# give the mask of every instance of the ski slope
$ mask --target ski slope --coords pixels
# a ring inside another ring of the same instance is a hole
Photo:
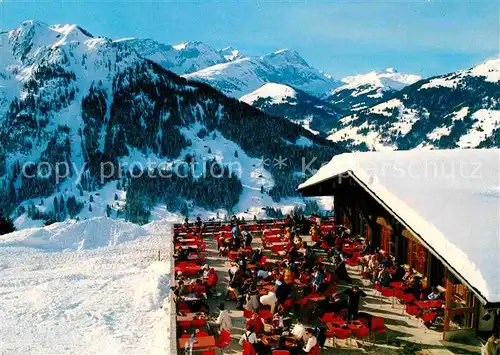
[[[168,293],[170,285],[171,265],[167,260],[171,237],[170,225],[168,220],[141,227],[121,221],[104,218],[95,218],[81,223],[65,222],[55,224],[49,227],[24,230],[0,237],[0,353],[12,355],[96,354],[110,355],[143,354],[170,354],[170,311]],[[163,256],[161,261],[156,260],[159,249]]]

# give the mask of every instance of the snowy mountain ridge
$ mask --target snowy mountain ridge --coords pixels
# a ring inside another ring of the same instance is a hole
[[[221,64],[215,65],[196,72],[185,75],[186,78],[204,82],[233,97],[238,98],[255,90],[267,83],[275,83],[287,85],[300,89],[314,96],[321,96],[326,92],[340,85],[338,81],[330,76],[312,67],[294,50],[283,49],[260,57],[248,57]]]
[[[462,70],[418,81],[391,95],[389,99],[358,111],[340,119],[337,126],[330,132],[329,140],[347,143],[350,148],[356,150],[462,148],[487,148],[500,146],[500,59],[493,59],[466,70]]]
[[[346,77],[341,80],[345,84],[333,90],[326,95],[326,100],[341,107],[355,111],[367,108],[391,94],[422,79],[421,76],[412,74],[402,74],[393,68],[388,68],[383,71],[373,71],[366,74],[362,74]]]
[[[186,42],[175,45],[169,45],[158,42],[151,39],[141,39],[133,38],[131,39],[123,39],[115,40],[115,42],[126,45],[136,50],[143,57],[153,61],[165,68],[179,75],[187,74],[218,64],[227,62],[231,56],[223,50],[219,51],[199,41]],[[239,56],[236,50],[234,57]]]
[[[303,91],[286,85],[273,83],[266,83],[256,90],[248,94],[241,97],[240,101],[245,102],[271,115],[282,117],[300,125],[314,134],[318,134],[321,132],[327,132],[337,125],[337,120],[347,113],[326,101],[322,100]]]

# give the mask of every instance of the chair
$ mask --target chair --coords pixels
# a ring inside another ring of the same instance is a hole
[[[382,303],[382,296],[385,297],[389,298],[393,298],[394,296],[394,289],[392,288],[385,287],[381,287],[380,290],[381,295],[380,299],[380,303]],[[392,302],[393,304],[393,299]]]
[[[179,329],[182,331],[189,331],[189,330],[191,327],[191,321],[180,321],[179,323],[178,321]]]
[[[208,351],[204,351],[200,354],[203,355],[216,355],[216,351],[214,350],[206,350]]]
[[[192,327],[196,329],[200,329],[205,327],[206,325],[206,321],[203,319],[197,319],[192,321]]]
[[[190,338],[191,336],[191,334],[182,334],[180,338],[182,339],[186,338]]]
[[[222,330],[217,340],[216,341],[216,347],[221,349],[221,353],[223,350],[223,349],[229,346],[231,341],[230,338],[230,333],[225,330]]]
[[[403,309],[401,314],[404,314],[407,305],[410,305],[417,301],[416,297],[411,293],[405,293],[403,297],[403,301],[405,306]]]
[[[349,329],[337,328],[333,330],[334,344],[335,346],[336,344],[336,340],[338,339],[343,340],[347,339],[351,337],[351,332]]]
[[[262,265],[265,265],[267,260],[267,257],[263,255],[261,258],[259,263]]]
[[[272,355],[290,355],[290,352],[287,350],[274,350],[273,352],[272,350]]]
[[[265,309],[260,309],[258,313],[261,318],[267,323],[272,319],[273,315],[269,310]]]
[[[323,323],[325,323],[332,322],[335,317],[335,313],[331,312],[332,313],[326,313],[321,317],[318,319]]]
[[[209,336],[208,332],[201,331],[195,334],[195,338],[198,337],[205,337]]]
[[[253,314],[253,311],[251,310],[244,310],[243,313],[243,317],[247,319],[248,319],[252,318]]]
[[[373,335],[378,334],[386,334],[386,342],[388,339],[388,330],[384,323],[384,318],[380,317],[372,317],[371,322],[371,326],[370,330],[371,330]]]
[[[399,289],[395,289],[394,292],[394,298],[400,300],[400,301],[404,301],[405,294],[403,290]]]
[[[425,323],[430,323],[434,322],[435,319],[437,315],[437,312],[431,312],[420,315],[420,319]]]
[[[413,316],[418,316],[421,314],[420,310],[416,305],[412,304],[407,304],[405,310],[408,315]]]

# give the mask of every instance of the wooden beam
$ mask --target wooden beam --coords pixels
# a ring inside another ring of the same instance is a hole
[[[444,332],[449,331],[450,319],[450,315],[452,299],[453,291],[453,283],[451,280],[452,276],[448,270],[446,270],[446,275],[445,286],[446,290],[445,295],[445,306],[444,315],[443,336],[443,340],[446,340],[446,336]]]

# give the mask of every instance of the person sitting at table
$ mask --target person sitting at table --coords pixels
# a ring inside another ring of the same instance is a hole
[[[215,322],[218,326],[219,324],[219,331],[226,330],[227,332],[231,332],[232,328],[233,327],[231,318],[228,311],[225,309],[225,305],[224,303],[220,303],[218,307],[218,308],[220,312],[218,317],[216,321]]]
[[[411,280],[412,280],[408,285],[408,286],[403,288],[404,293],[411,293],[418,299],[420,299],[420,295],[422,292],[423,288],[421,282],[421,277],[414,276]]]
[[[318,348],[317,345],[318,344],[317,339],[314,335],[312,329],[308,328],[307,328],[305,332],[305,337],[306,343],[303,349],[304,353],[307,354],[316,354],[315,350],[312,349]]]
[[[356,319],[359,311],[359,305],[361,296],[362,297],[366,297],[366,293],[364,291],[360,290],[358,286],[354,286],[354,287],[348,289],[343,292],[348,296],[348,320],[352,320]]]
[[[246,297],[245,309],[254,311],[258,310],[260,305],[259,300],[260,297],[255,285],[253,283],[250,287],[250,288]]]
[[[218,282],[218,276],[214,268],[210,268],[206,280],[205,284],[207,291],[208,296],[212,296],[214,291],[216,291],[216,287]]]
[[[185,285],[184,281],[180,280],[181,281],[178,281],[177,289],[180,296],[184,296],[189,294],[189,288]]]
[[[273,347],[271,347],[270,351],[272,352],[276,350],[289,350],[289,348],[286,343],[286,338],[283,336],[279,336],[277,344]]]
[[[394,263],[394,268],[395,268],[394,272],[392,275],[392,281],[394,282],[398,282],[402,280],[405,274],[405,270],[401,264],[397,262]]]
[[[371,255],[367,265],[369,272],[372,273],[375,271],[373,270],[377,270],[379,264],[376,255]]]
[[[335,274],[339,280],[342,280],[351,283],[352,281],[347,271],[345,260],[339,255],[338,255],[334,257],[334,259],[333,266]]]
[[[403,281],[407,283],[411,283],[414,276],[414,271],[411,267],[407,266],[405,267],[406,271],[406,272],[402,278],[402,282]]]
[[[250,261],[250,264],[258,264],[262,258],[263,255],[262,250],[261,248],[258,248],[253,251]]]
[[[235,261],[236,263],[241,269],[244,275],[245,274],[246,274],[247,269],[247,265],[246,254],[242,252],[242,253],[239,254]]]
[[[391,275],[387,267],[384,266],[380,272],[378,273],[376,282],[381,286],[384,287],[389,287],[389,285],[391,281]]]
[[[251,247],[252,242],[253,238],[252,234],[248,231],[242,231],[242,234],[244,238],[245,247],[247,248]]]
[[[241,236],[239,228],[236,222],[233,226],[232,230],[233,246],[234,250],[239,250],[241,247]]]
[[[239,341],[239,345],[242,346],[243,346],[244,342],[246,341],[253,345],[253,344],[257,343],[257,338],[256,334],[254,330],[254,326],[252,325],[250,325],[245,328],[248,329],[244,332]]]
[[[272,292],[270,292],[266,295],[261,296],[259,300],[262,305],[270,307],[270,310],[273,315],[274,313],[277,302],[277,298],[276,295]]]
[[[174,255],[175,260],[180,261],[178,262],[184,261],[188,261],[188,250],[181,247],[178,247]]]
[[[316,224],[313,224],[310,229],[309,232],[309,233],[313,238],[313,240],[320,237],[321,235],[320,231]]]
[[[291,333],[296,339],[301,341],[305,340],[306,329],[301,319],[299,318],[294,326],[291,331]]]
[[[201,230],[203,225],[203,223],[200,217],[198,216],[196,220],[195,225],[198,230]]]
[[[315,268],[316,270],[314,274],[314,279],[313,284],[315,293],[316,292],[318,292],[318,290],[325,279],[325,274],[322,266],[320,265]]]
[[[265,266],[261,266],[257,272],[256,277],[260,280],[265,280],[269,279],[270,275],[270,274],[265,268]]]
[[[279,305],[283,305],[287,300],[291,298],[292,294],[292,284],[283,282],[277,289],[275,294],[277,298],[277,301]]]
[[[207,278],[208,278],[209,271],[210,269],[208,264],[206,264],[202,266],[202,278],[206,279]]]
[[[251,318],[247,320],[246,325],[247,328],[251,326],[252,326],[255,333],[258,334],[264,334],[265,330],[264,322],[263,321],[256,310],[253,313]]]
[[[439,290],[435,287],[433,287],[432,290],[432,292],[428,294],[427,298],[430,300],[437,300],[441,298],[441,296]]]
[[[271,324],[273,329],[274,334],[281,334],[284,328],[284,323],[283,318],[284,312],[284,308],[280,305],[276,314],[273,316]]]

